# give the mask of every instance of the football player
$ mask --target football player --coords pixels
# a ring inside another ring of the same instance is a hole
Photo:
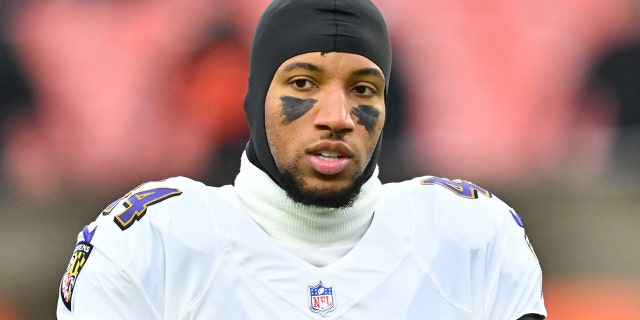
[[[369,0],[275,0],[269,5],[257,25],[251,50],[249,83],[244,106],[252,135],[241,158],[241,167],[234,184],[215,188],[183,177],[142,184],[111,204],[78,234],[78,241],[60,286],[57,314],[60,319],[429,319],[543,319],[546,314],[543,298],[541,269],[517,213],[492,193],[467,181],[424,176],[397,183],[381,184],[377,164],[386,113],[394,110],[385,104],[391,69],[391,44],[383,16]]]

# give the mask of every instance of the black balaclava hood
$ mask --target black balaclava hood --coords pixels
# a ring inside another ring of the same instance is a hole
[[[379,66],[385,77],[385,103],[391,68],[391,44],[384,18],[375,6],[368,0],[275,0],[267,8],[261,17],[255,31],[250,54],[250,76],[244,106],[250,129],[250,140],[245,150],[249,161],[266,173],[280,186],[280,172],[277,167],[270,150],[265,132],[264,111],[266,94],[275,73],[283,62],[297,55],[312,52],[341,52],[358,54],[368,58]],[[362,175],[367,179],[374,173],[381,147],[382,133],[374,152]]]

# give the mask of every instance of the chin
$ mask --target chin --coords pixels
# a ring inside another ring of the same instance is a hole
[[[359,177],[352,180],[344,186],[336,187],[336,184],[344,185],[344,183],[326,181],[324,180],[319,183],[323,186],[314,187],[310,186],[299,179],[289,172],[283,172],[280,177],[280,184],[286,192],[289,197],[296,202],[306,205],[310,205],[319,207],[336,208],[348,207],[352,205],[359,194],[361,188],[365,181]]]

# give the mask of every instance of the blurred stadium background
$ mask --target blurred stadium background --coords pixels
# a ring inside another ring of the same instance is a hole
[[[385,14],[394,44],[394,66],[380,176],[386,182],[425,174],[470,180],[487,188],[514,207],[522,217],[544,271],[544,290],[550,319],[640,319],[640,3],[635,0],[480,1],[374,0]],[[267,0],[141,0],[127,1],[5,0],[0,3],[0,320],[54,319],[58,285],[72,251],[77,233],[112,201],[142,182],[180,174],[214,185],[231,183],[239,166],[239,158],[248,136],[242,106],[246,85],[248,51],[252,30]]]

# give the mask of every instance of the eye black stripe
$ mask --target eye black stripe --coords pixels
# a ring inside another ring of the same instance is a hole
[[[353,108],[352,112],[358,119],[357,123],[365,127],[366,130],[370,133],[373,131],[380,115],[380,111],[376,107],[368,105],[362,105]]]
[[[318,101],[314,99],[302,99],[289,96],[283,96],[279,98],[282,103],[282,113],[285,118],[283,122],[286,124],[288,124],[298,119],[308,112],[315,104]]]

